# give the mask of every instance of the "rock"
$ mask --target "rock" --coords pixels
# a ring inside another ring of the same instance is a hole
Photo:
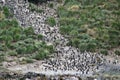
[[[8,67],[8,62],[4,62],[2,63],[3,67]]]
[[[27,78],[26,78],[25,80],[32,80]]]
[[[14,66],[18,64],[15,62],[11,62],[11,66]]]
[[[41,78],[39,77],[35,78],[38,80],[41,80]]]
[[[94,77],[87,77],[87,80],[94,80]]]
[[[120,80],[120,76],[114,76],[113,75],[112,80]]]

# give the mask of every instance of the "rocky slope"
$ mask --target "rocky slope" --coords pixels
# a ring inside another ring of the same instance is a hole
[[[33,75],[34,77],[38,77],[36,76],[40,74],[39,73],[44,75],[43,77],[46,75],[50,76],[59,75],[68,75],[85,76],[90,76],[100,71],[105,71],[107,67],[108,69],[109,64],[113,64],[111,65],[114,66],[120,65],[116,61],[116,59],[110,59],[110,57],[107,58],[100,54],[93,53],[87,52],[82,53],[76,48],[71,46],[67,46],[66,44],[68,41],[69,40],[65,38],[63,34],[62,36],[59,31],[59,27],[58,18],[56,12],[56,8],[51,8],[46,5],[47,6],[41,5],[39,5],[40,9],[41,9],[44,11],[40,13],[30,11],[29,8],[29,3],[25,3],[24,1],[19,2],[16,0],[6,0],[5,3],[6,6],[10,7],[10,8],[14,15],[17,19],[22,27],[25,28],[28,26],[32,26],[33,27],[36,34],[38,34],[40,33],[44,35],[44,41],[48,43],[49,44],[53,44],[55,48],[55,52],[54,55],[51,56],[54,56],[46,60],[40,61],[36,61],[35,63],[27,64],[23,65],[17,64],[10,66],[6,66],[7,64],[5,65],[5,69],[6,68],[9,70],[22,73],[27,75]],[[54,27],[49,26],[51,25],[46,24],[46,19],[50,17],[54,17],[57,23],[56,24]],[[114,69],[118,69],[117,70],[119,74],[119,66]],[[71,79],[74,80],[81,80],[77,78],[75,79]],[[53,5],[57,5],[56,1]],[[25,77],[28,78],[29,78],[29,76]],[[68,79],[64,79],[62,80],[66,80]],[[111,63],[116,63],[114,64]],[[28,73],[31,72],[33,73]],[[47,80],[46,78],[45,80]],[[117,65],[116,64],[117,63]]]

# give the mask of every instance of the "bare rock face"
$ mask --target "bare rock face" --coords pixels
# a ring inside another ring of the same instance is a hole
[[[20,74],[15,73],[11,72],[0,72],[0,79],[16,79],[22,77],[22,75]]]
[[[29,72],[25,74],[20,74],[12,72],[1,72],[0,75],[0,80],[13,79],[11,80],[17,79],[30,80],[35,80],[33,79],[37,80],[35,79],[40,80],[83,80],[81,78],[74,76],[67,75],[59,76],[61,75],[51,76],[47,76],[43,74],[40,74]]]
[[[30,72],[23,74],[9,71],[7,72],[0,72],[0,80],[120,80],[120,75],[112,75],[114,76],[108,75],[100,75],[102,76],[96,75],[87,77],[85,76],[81,76],[81,77],[73,75],[60,75],[48,76],[44,74],[34,73],[35,72]]]

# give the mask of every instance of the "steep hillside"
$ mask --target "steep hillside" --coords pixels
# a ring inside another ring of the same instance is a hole
[[[107,51],[112,49],[120,47],[120,4],[118,0],[92,0],[94,1],[88,0],[65,0],[63,6],[59,6],[57,10],[57,12],[59,16],[60,30],[62,34],[66,36],[70,40],[68,44],[69,45],[74,46],[82,51],[89,51],[94,52],[99,51],[102,53],[107,55]],[[120,54],[120,51],[119,52]]]
[[[13,79],[24,80],[28,79],[32,80],[36,79],[45,80],[51,79],[58,80],[81,80],[82,78],[86,80],[94,79],[103,80],[103,78],[112,78],[116,76],[119,78],[120,72],[120,8],[119,10],[120,5],[119,0],[57,0],[53,1],[49,0],[36,0],[37,3],[32,0],[0,0],[0,79],[7,76],[7,78]],[[4,72],[8,70],[11,72]],[[44,1],[40,3],[39,1]],[[29,2],[26,1],[31,1]]]
[[[33,59],[40,60],[41,60],[45,58],[48,58],[48,55],[52,54],[54,50],[52,45],[47,45],[43,40],[43,36],[40,34],[35,34],[35,33],[32,27],[24,28],[20,27],[18,23],[14,17],[13,18],[13,14],[10,13],[9,8],[8,8],[4,6],[5,7],[1,7],[0,16],[1,17],[0,24],[0,62],[6,61],[7,60],[8,62],[10,57],[14,58],[12,60],[12,61],[23,63],[31,63],[35,60]],[[19,59],[22,58],[21,60]],[[17,56],[17,60],[16,58]]]

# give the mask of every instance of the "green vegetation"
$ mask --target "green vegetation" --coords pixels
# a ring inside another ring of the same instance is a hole
[[[120,50],[115,50],[115,54],[119,56],[120,56]]]
[[[3,12],[6,18],[9,18],[14,16],[10,13],[10,12],[8,7],[6,6],[3,7]]]
[[[39,13],[43,12],[43,10],[39,8],[39,7],[32,3],[29,4],[29,8],[33,13],[35,11]]]
[[[10,50],[12,51],[8,51],[8,55],[13,56],[17,56],[17,52],[14,50]]]
[[[100,53],[104,55],[108,55],[108,51],[106,49],[102,49],[101,48]]]
[[[57,0],[58,3],[62,3],[64,1],[62,0]]]
[[[0,21],[4,19],[5,17],[5,16],[1,10],[0,12]]]
[[[46,19],[46,23],[53,27],[54,26],[56,25],[56,22],[54,18],[52,17],[50,17]]]
[[[63,6],[59,6],[57,10],[57,13],[59,17],[60,29],[61,34],[65,35],[70,40],[68,44],[74,46],[78,48],[82,51],[87,51],[96,52],[96,51],[103,52],[101,53],[107,55],[107,51],[113,48],[116,48],[120,46],[120,7],[119,9],[120,4],[116,0],[112,1],[106,0],[69,0],[65,0]],[[118,52],[117,53],[118,55]]]
[[[0,21],[0,62],[4,61],[6,56],[12,56],[25,57],[26,59],[25,58],[24,62],[29,63],[33,62],[32,61],[32,59],[37,59],[37,60],[46,58],[47,57],[54,52],[53,46],[52,45],[48,45],[43,41],[42,40],[43,36],[40,34],[35,34],[33,29],[32,27],[24,28],[23,30],[23,28],[19,26],[18,22],[13,18],[5,18],[5,19]],[[34,56],[37,56],[37,58],[34,58]]]
[[[52,8],[54,7],[53,3],[49,3],[48,5],[51,9]]]
[[[0,62],[4,61],[5,59],[5,57],[3,53],[0,53]]]

